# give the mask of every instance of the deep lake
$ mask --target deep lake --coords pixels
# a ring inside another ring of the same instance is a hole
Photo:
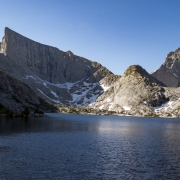
[[[139,180],[150,179],[180,179],[180,119],[162,118],[150,118],[107,116],[83,115],[48,114],[48,116],[37,118],[31,118],[27,119],[21,118],[6,119],[1,117],[0,120],[0,180],[43,179],[87,180],[92,179],[114,180],[127,179]]]

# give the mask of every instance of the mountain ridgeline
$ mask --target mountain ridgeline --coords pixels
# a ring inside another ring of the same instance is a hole
[[[33,107],[46,101],[56,104],[56,107],[62,105],[88,108],[103,112],[112,112],[116,114],[128,114],[142,116],[152,116],[156,115],[161,116],[172,116],[179,117],[180,101],[179,103],[180,92],[180,88],[171,88],[179,86],[179,79],[180,73],[179,69],[180,49],[173,52],[168,55],[164,64],[155,72],[151,75],[139,65],[135,65],[128,67],[123,76],[115,75],[105,67],[98,63],[79,56],[75,55],[70,51],[64,52],[54,47],[41,44],[25,37],[15,32],[8,28],[5,28],[5,34],[0,45],[0,93],[0,103],[5,106],[9,106],[12,110],[21,107],[29,106]]]
[[[30,75],[37,76],[42,79],[51,83],[56,83],[75,82],[84,79],[89,79],[89,82],[96,82],[100,80],[108,74],[113,74],[108,70],[99,64],[100,63],[90,61],[82,57],[76,56],[70,51],[64,52],[54,47],[49,46],[38,43],[27,38],[13,31],[8,28],[5,28],[5,35],[3,38],[0,49],[0,52],[4,54],[13,64],[18,65],[24,69],[24,71],[17,72],[12,75],[19,77],[23,75]]]
[[[152,77],[153,76],[164,83],[166,86],[171,87],[179,87],[180,85],[180,49],[179,47],[176,51],[172,52],[169,53],[166,58],[164,64],[160,65],[162,66],[154,72],[152,73]]]

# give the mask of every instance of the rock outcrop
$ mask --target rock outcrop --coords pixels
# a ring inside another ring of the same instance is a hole
[[[152,73],[152,77],[153,76],[159,80],[159,81],[163,82],[166,86],[171,87],[179,87],[180,85],[180,48],[173,52],[171,52],[169,53],[166,58],[164,64],[160,65],[162,66],[154,72]]]
[[[165,88],[165,85],[149,74],[141,67],[137,65],[133,65],[128,68],[125,72],[123,76],[117,80],[114,84],[110,85],[106,92],[99,96],[95,103],[94,103],[90,106],[111,111],[119,111],[120,113],[126,111],[130,114],[145,115],[147,115],[153,112],[154,112],[154,107],[160,106],[170,100],[169,99],[169,98],[164,95],[165,91],[164,86]]]

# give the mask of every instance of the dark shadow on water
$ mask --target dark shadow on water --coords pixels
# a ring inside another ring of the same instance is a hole
[[[67,131],[82,131],[97,130],[98,124],[98,122],[93,123],[89,121],[77,121],[76,116],[75,117],[73,122],[72,119],[68,120],[65,118],[60,118],[52,117],[44,116],[46,117],[32,118],[19,117],[11,118],[4,118],[0,117],[0,135],[6,135],[22,133],[39,132],[55,132],[60,131],[58,132]]]

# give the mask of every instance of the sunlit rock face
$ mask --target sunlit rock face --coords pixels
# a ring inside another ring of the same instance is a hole
[[[154,111],[153,107],[159,106],[168,101],[168,99],[164,94],[165,90],[163,86],[165,86],[165,85],[149,74],[142,67],[137,65],[132,65],[134,66],[131,66],[127,69],[122,77],[116,79],[113,84],[112,84],[107,88],[106,92],[99,96],[95,103],[91,106],[96,106],[96,108],[105,109],[111,111],[121,111],[119,112],[127,111],[131,114],[141,114],[150,113]]]
[[[166,58],[164,64],[160,65],[162,66],[154,72],[152,73],[152,77],[153,76],[165,84],[166,86],[171,87],[179,87],[180,85],[180,48],[173,52],[171,52],[169,53]]]

